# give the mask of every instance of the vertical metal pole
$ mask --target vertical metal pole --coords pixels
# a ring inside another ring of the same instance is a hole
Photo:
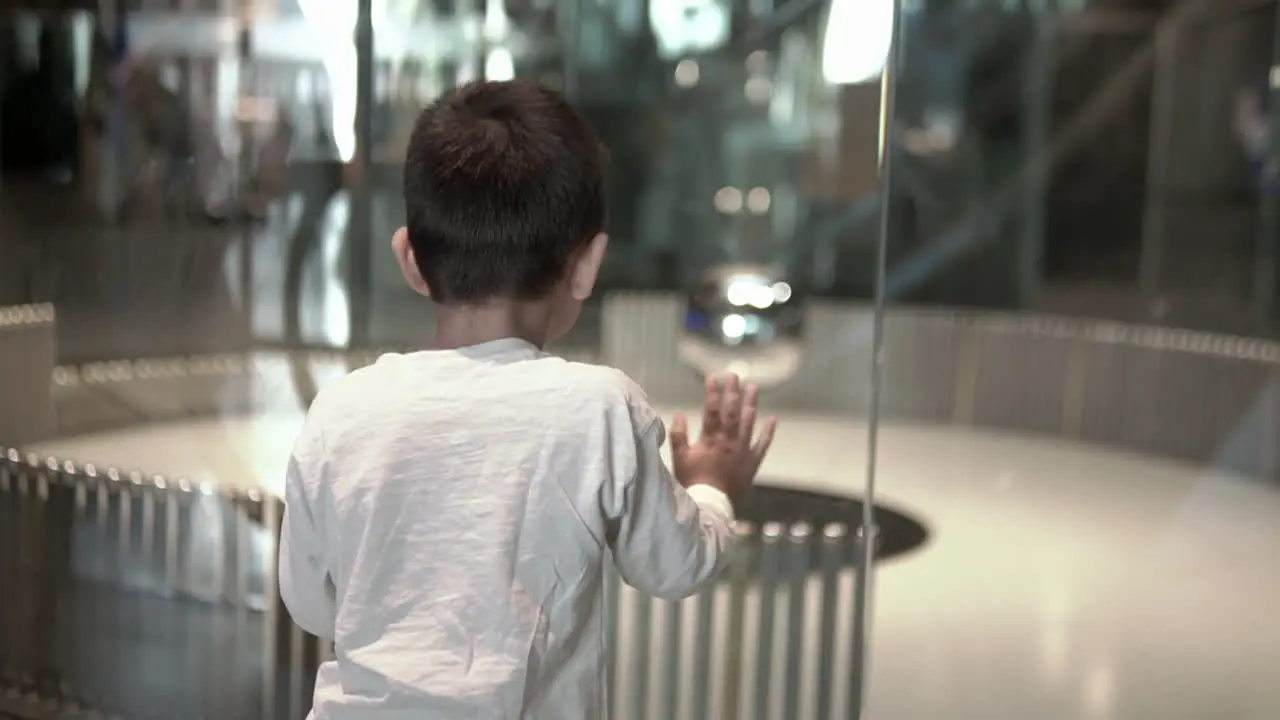
[[[692,686],[694,691],[692,720],[708,720],[711,716],[711,709],[714,698],[711,688],[711,671],[712,663],[711,654],[713,638],[713,616],[715,592],[714,587],[705,590],[697,596],[696,607],[696,628]]]
[[[128,9],[124,0],[109,0],[102,5],[105,29],[112,47],[109,52],[110,64],[106,70],[106,119],[100,158],[100,172],[96,180],[98,184],[98,201],[101,212],[112,222],[118,221],[133,179],[130,175],[128,137],[126,126],[126,80],[118,76],[118,70],[129,54]]]
[[[1275,12],[1271,66],[1268,75],[1267,105],[1269,146],[1263,176],[1259,226],[1256,241],[1255,271],[1253,301],[1260,334],[1269,334],[1268,325],[1276,319],[1276,286],[1280,278],[1280,269],[1277,265],[1277,230],[1280,223],[1280,198],[1276,195],[1280,177],[1280,7]]]
[[[630,684],[628,691],[630,695],[628,717],[640,720],[648,718],[651,659],[652,611],[655,600],[647,595],[638,592],[632,594],[634,623],[632,627],[631,668]]]
[[[278,714],[279,702],[278,669],[281,663],[280,645],[282,621],[287,622],[288,618],[282,618],[281,608],[282,602],[278,595],[277,578],[278,552],[281,522],[281,500],[266,492],[263,496],[263,526],[273,539],[267,550],[263,572],[266,609],[264,614],[262,638],[263,642],[263,672],[260,716],[262,720],[274,720]]]
[[[357,62],[357,85],[354,172],[348,174],[352,210],[348,230],[348,281],[350,324],[349,345],[362,346],[368,344],[371,299],[372,205],[371,184],[373,180],[374,161],[373,114],[375,103],[375,43],[372,15],[372,0],[359,0],[355,39]]]
[[[247,209],[246,201],[252,194],[251,184],[253,171],[255,138],[253,133],[248,131],[251,126],[240,114],[240,109],[256,83],[252,54],[253,36],[252,8],[243,0],[237,16],[237,75],[236,102],[233,110],[235,119],[233,126],[238,134],[239,154],[236,171],[235,197],[231,210],[241,217]],[[239,280],[244,326],[247,338],[252,336],[254,319],[254,229],[247,223],[242,223],[240,234]]]
[[[582,26],[581,19],[582,13],[581,0],[570,0],[561,5],[561,10],[558,12],[560,35],[569,39],[562,44],[562,92],[571,99],[576,101],[579,90],[579,64],[578,59],[580,54]]]
[[[836,684],[833,677],[836,663],[835,637],[838,614],[844,612],[838,608],[840,578],[849,528],[842,523],[831,523],[824,527],[820,546],[821,610],[818,675],[817,684],[817,708],[815,716],[817,720],[831,720],[836,704]],[[766,626],[766,633],[772,630]]]
[[[606,652],[606,667],[605,665],[608,708],[609,717],[619,713],[618,690],[616,668],[620,661],[621,653],[619,649],[619,621],[620,597],[623,585],[617,570],[611,560],[606,560],[602,571],[604,578],[603,586],[604,604],[604,628]]]
[[[1022,237],[1018,254],[1017,301],[1020,307],[1026,309],[1034,306],[1042,273],[1045,242],[1045,196],[1047,191],[1049,163],[1048,146],[1054,66],[1055,16],[1048,10],[1033,11],[1032,22],[1034,27],[1027,73],[1024,79],[1024,114],[1023,151],[1031,156],[1030,174],[1023,186]]]
[[[1161,22],[1156,28],[1151,105],[1151,124],[1149,138],[1143,232],[1139,263],[1139,287],[1145,299],[1154,300],[1160,291],[1167,219],[1167,188],[1169,168],[1168,152],[1171,148],[1173,128],[1174,75],[1176,66],[1176,41],[1180,29],[1176,19]]]
[[[890,237],[889,197],[893,187],[893,170],[898,151],[894,132],[898,86],[897,76],[903,50],[901,0],[893,0],[893,22],[888,56],[882,77],[882,97],[880,139],[882,155],[879,183],[881,213],[874,276],[874,301],[871,370],[871,396],[867,414],[867,462],[861,523],[867,537],[875,526],[874,503],[875,499],[879,421],[882,392],[885,300],[886,296],[886,268]],[[857,719],[864,714],[867,693],[869,613],[875,547],[873,543],[864,543],[860,553],[855,585],[850,714]]]
[[[780,547],[784,531],[782,523],[771,522],[764,525],[761,532],[762,545],[759,557],[758,582],[759,601],[758,626],[759,635],[756,656],[754,699],[750,711],[754,720],[763,720],[770,717],[770,694],[775,665],[774,635],[775,631],[775,608],[778,592],[778,582],[782,564],[782,551]]]

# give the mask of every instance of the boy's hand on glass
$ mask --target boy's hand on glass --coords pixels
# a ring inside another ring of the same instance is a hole
[[[701,484],[723,491],[736,506],[754,483],[756,474],[771,444],[776,426],[776,418],[766,416],[757,436],[756,430],[758,389],[753,383],[743,387],[738,377],[731,374],[723,378],[709,377],[706,382],[706,390],[700,434],[696,441],[690,442],[687,418],[677,413],[670,433],[673,471],[678,482],[685,487]]]

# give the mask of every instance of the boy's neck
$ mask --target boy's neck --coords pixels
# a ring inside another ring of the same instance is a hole
[[[550,313],[544,302],[493,301],[480,305],[437,305],[433,348],[443,350],[461,348],[509,338],[521,339],[541,349],[546,344],[549,327]]]

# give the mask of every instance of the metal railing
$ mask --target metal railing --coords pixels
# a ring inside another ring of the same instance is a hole
[[[9,448],[0,459],[0,582],[5,600],[4,624],[0,629],[0,710],[41,717],[194,718],[303,718],[309,708],[316,666],[332,657],[332,648],[299,630],[275,595],[275,541],[282,505],[276,497],[29,456]],[[710,589],[680,603],[654,600],[627,588],[610,568],[604,568],[611,700],[616,718],[843,718],[852,681],[848,676],[854,563],[861,534],[846,524],[770,523],[758,525],[739,523],[741,542],[725,578]]]

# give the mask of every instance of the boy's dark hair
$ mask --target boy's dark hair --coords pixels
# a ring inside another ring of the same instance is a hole
[[[558,92],[527,81],[470,83],[444,95],[419,115],[409,142],[403,176],[409,240],[420,271],[437,303],[471,303],[497,297],[520,300],[541,298],[563,277],[573,256],[603,229],[606,212],[603,147],[583,117]]]

